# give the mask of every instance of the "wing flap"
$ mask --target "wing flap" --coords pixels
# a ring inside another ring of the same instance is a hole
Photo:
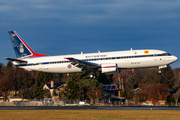
[[[71,64],[79,68],[82,68],[82,70],[84,69],[88,70],[86,69],[96,69],[100,68],[100,65],[95,63],[89,62],[86,61],[73,58],[65,58],[63,59],[67,59],[73,62]]]

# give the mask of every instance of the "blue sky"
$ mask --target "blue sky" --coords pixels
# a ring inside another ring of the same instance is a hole
[[[2,58],[7,57],[15,58],[15,54],[7,31],[13,30],[17,31],[32,48],[38,52],[50,55],[54,55],[77,54],[81,52],[88,53],[100,51],[104,52],[109,51],[113,51],[130,50],[130,48],[137,49],[157,49],[166,51],[180,58],[180,16],[180,0],[174,0],[172,1],[166,0],[92,0],[25,0],[0,0],[0,51],[0,62],[5,64],[8,62]],[[173,68],[180,67],[180,60],[179,60],[171,65]]]

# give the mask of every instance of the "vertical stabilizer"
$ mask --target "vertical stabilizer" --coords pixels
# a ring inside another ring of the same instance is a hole
[[[21,59],[26,58],[35,57],[48,56],[46,55],[37,53],[32,49],[31,48],[20,36],[16,31],[10,31],[7,33],[9,33],[12,43],[16,56],[16,57]]]

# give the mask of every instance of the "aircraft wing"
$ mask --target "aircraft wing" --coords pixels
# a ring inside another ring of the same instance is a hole
[[[9,60],[13,62],[17,62],[21,64],[27,64],[27,61],[17,59],[9,58],[5,57],[4,59]]]
[[[67,59],[73,62],[71,64],[77,67],[82,69],[84,71],[85,70],[89,70],[96,69],[100,68],[100,65],[95,63],[89,62],[86,61],[73,58],[65,58],[63,59]]]

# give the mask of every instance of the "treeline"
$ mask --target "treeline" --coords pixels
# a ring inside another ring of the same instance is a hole
[[[166,68],[161,69],[161,73],[159,73],[159,69],[155,68],[138,69],[134,69],[124,70],[120,73],[113,76],[113,83],[118,85],[121,90],[122,94],[127,98],[132,99],[132,97],[135,102],[142,102],[148,100],[155,102],[159,101],[160,100],[164,100],[168,102],[175,102],[173,101],[179,99],[180,93],[178,93],[178,98],[176,97],[175,99],[175,92],[176,94],[180,87],[180,68],[176,68],[172,69],[171,68],[170,66],[166,66],[168,67]],[[135,93],[137,89],[135,88],[139,88],[140,90],[135,94],[133,93]]]
[[[64,100],[68,99],[69,100],[91,100],[91,102],[98,102],[101,97],[102,97],[104,93],[102,87],[106,84],[116,84],[121,91],[121,96],[128,98],[132,98],[136,101],[140,101],[151,100],[156,101],[161,99],[165,99],[171,102],[175,100],[173,94],[176,93],[180,86],[180,68],[175,68],[172,70],[170,66],[161,70],[161,73],[159,73],[159,70],[155,68],[137,69],[132,69],[122,70],[121,73],[116,74],[112,75],[106,75],[96,71],[96,78],[92,79],[89,77],[90,73],[77,73],[66,75],[68,74],[56,74],[39,72],[31,71],[29,72],[23,69],[18,68],[13,66],[10,61],[6,66],[0,63],[0,95],[4,97],[5,101],[11,90],[19,91],[19,96],[23,98],[33,99],[37,98],[41,99],[45,97],[50,97],[49,91],[43,90],[43,86],[48,82],[52,80],[55,82],[63,82],[67,84],[63,91],[63,95],[59,97]],[[139,87],[144,88],[143,92],[135,95],[133,94],[132,90]],[[171,92],[171,95],[164,94],[168,88]]]
[[[16,91],[20,92],[18,94],[18,96],[22,98],[35,99],[33,98],[41,99],[45,97],[50,97],[50,92],[48,91],[44,91],[43,88],[44,85],[52,80],[55,82],[65,82],[67,78],[66,75],[62,74],[57,74],[47,73],[32,71],[27,71],[23,69],[16,67],[15,67],[10,63],[12,62],[8,62],[6,66],[1,63],[0,64],[0,95],[3,96],[4,100],[5,101],[6,101],[9,94],[10,94],[10,90]]]

